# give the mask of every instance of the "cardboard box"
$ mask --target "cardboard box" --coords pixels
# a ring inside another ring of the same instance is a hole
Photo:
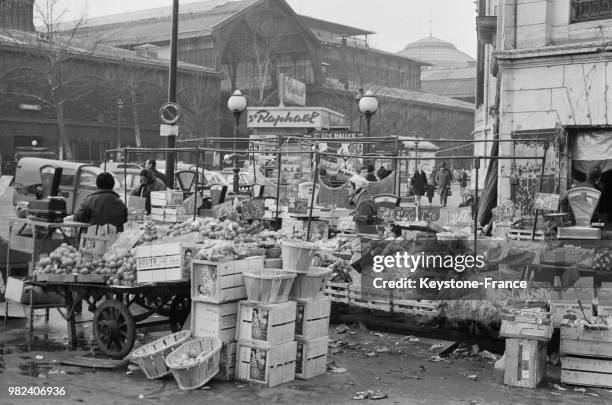
[[[203,260],[193,260],[191,267],[191,293],[192,299],[216,303],[220,303],[244,299],[247,297],[244,283],[243,272],[247,270],[260,270],[264,268],[264,259],[262,255],[261,257],[251,257],[246,259],[240,260],[216,262]]]
[[[296,312],[295,335],[296,339],[309,340],[326,336],[329,334],[329,325],[331,306],[331,299],[328,297],[324,297],[314,300],[296,300]]]
[[[580,277],[573,285],[571,288],[565,289],[560,291],[560,301],[571,300],[578,300],[590,302],[595,298],[594,281],[594,277]]]
[[[327,369],[327,359],[329,339],[328,336],[324,336],[310,340],[297,339],[297,348],[295,374],[297,379],[309,379],[325,373]]]
[[[262,304],[245,301],[240,301],[238,309],[238,319],[236,335],[238,341],[269,345],[278,345],[293,341],[295,337],[296,303],[292,301],[278,304]]]
[[[606,282],[602,282],[601,287],[596,290],[597,303],[601,305],[612,305],[612,283]]]
[[[507,338],[506,342],[505,359],[504,384],[511,386],[530,388],[536,388],[546,375],[546,365],[547,343],[542,341],[527,339],[523,339]]]
[[[192,335],[196,337],[213,336],[218,337],[223,343],[236,340],[236,329],[238,306],[237,302],[218,304],[203,302],[192,300],[191,321],[191,329]]]
[[[295,376],[297,343],[295,341],[273,346],[265,346],[238,341],[237,346],[236,380],[257,383],[272,387],[294,380]]]
[[[214,376],[213,379],[219,381],[233,381],[235,377],[236,360],[237,348],[237,341],[232,341],[230,342],[223,342],[220,354],[219,369],[219,373]]]

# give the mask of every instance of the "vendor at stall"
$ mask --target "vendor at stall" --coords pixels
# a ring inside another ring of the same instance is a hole
[[[378,209],[374,202],[372,197],[367,189],[367,182],[364,182],[362,178],[355,176],[349,182],[349,205],[356,210],[355,217],[355,228],[358,233],[369,233],[373,234],[378,233],[377,225],[383,221],[377,217]]]
[[[571,188],[592,188],[601,191],[603,196],[603,188],[601,182],[602,176],[602,172],[600,168],[594,165],[589,171],[585,180],[574,184]],[[610,222],[610,215],[606,213],[602,210],[602,200],[601,197],[593,215],[591,222]],[[567,192],[560,199],[559,208],[560,212],[569,213],[570,220],[573,224],[575,222],[569,202]]]
[[[147,214],[151,214],[151,192],[160,191],[166,191],[166,185],[159,179],[148,169],[143,169],[140,173],[140,185],[132,193],[132,195],[141,197],[146,199],[145,204],[145,210]]]
[[[109,172],[99,173],[96,179],[96,184],[97,190],[85,198],[76,212],[73,218],[75,221],[88,223],[92,225],[113,225],[118,232],[123,232],[124,225],[127,221],[127,207],[121,200],[119,195],[113,191],[115,184],[113,176]]]

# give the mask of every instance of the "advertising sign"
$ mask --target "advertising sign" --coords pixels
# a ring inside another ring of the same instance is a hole
[[[247,128],[311,128],[318,129],[333,126],[340,126],[345,124],[345,119],[343,115],[334,111],[320,107],[254,107],[247,109]]]
[[[293,104],[301,106],[305,106],[306,102],[306,84],[283,73],[279,74],[280,89],[282,89],[281,96],[281,106],[285,104]]]

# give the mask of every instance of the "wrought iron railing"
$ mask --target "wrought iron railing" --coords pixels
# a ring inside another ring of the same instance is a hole
[[[612,0],[571,0],[571,22],[579,22],[612,18]]]

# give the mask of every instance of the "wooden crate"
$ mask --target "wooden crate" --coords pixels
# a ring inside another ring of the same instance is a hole
[[[437,317],[440,313],[441,309],[440,307],[440,303],[436,301],[424,300],[392,300],[392,312],[403,313],[433,317]]]
[[[237,302],[217,304],[202,302],[192,300],[191,315],[191,329],[193,336],[197,337],[210,336],[215,336],[223,343],[236,340],[236,329],[238,306]]]
[[[151,206],[151,219],[154,221],[168,223],[178,223],[183,222],[187,220],[191,217],[191,214],[186,212],[183,206],[165,206],[161,207]]]
[[[536,388],[546,375],[546,365],[547,343],[542,341],[527,339],[523,339],[507,338],[506,342],[505,359],[504,384],[511,386],[515,386],[527,388]]]
[[[608,388],[612,388],[612,359],[606,359],[566,355],[561,357],[561,382],[574,385],[601,387]]]
[[[608,358],[612,358],[612,329],[589,329],[582,327],[578,328],[574,327],[560,327],[560,334],[561,339],[560,348],[560,353],[563,354]]]
[[[552,315],[552,321],[554,326],[558,326],[567,323],[571,319],[575,318],[579,320],[585,320],[585,314],[588,319],[593,318],[593,307],[592,303],[582,303],[582,311],[580,305],[575,301],[554,301],[550,303]]]
[[[278,304],[263,304],[245,301],[240,301],[238,308],[238,318],[236,335],[236,339],[242,342],[246,342],[269,345],[277,345],[292,341],[295,337],[296,302],[290,301]]]
[[[612,305],[597,305],[597,315],[600,316],[608,317],[612,317]]]
[[[522,228],[512,227],[507,231],[506,236],[508,240],[514,240],[531,241],[532,237],[533,229],[529,227]],[[540,229],[540,230],[536,229],[534,241],[540,241],[549,240],[556,237],[555,232],[546,232]]]
[[[184,196],[182,191],[172,190],[167,190],[165,191],[151,192],[151,206],[156,206],[160,207],[169,206],[178,206],[183,204],[183,200]]]
[[[112,225],[106,225],[102,226],[94,225],[89,227],[86,233],[81,235],[79,247],[80,259],[79,258],[80,263],[88,263],[99,258],[103,257],[108,249],[117,238],[116,228]]]
[[[360,286],[349,285],[349,303],[353,305],[374,310],[378,310],[387,312],[391,311],[392,306],[390,297],[376,296],[373,294],[363,293]]]
[[[247,297],[244,283],[243,272],[246,270],[260,270],[264,268],[263,256],[259,257],[251,257],[246,259],[240,260],[216,262],[203,260],[193,260],[191,267],[191,295],[192,299],[216,303],[220,303],[244,299]]]
[[[213,380],[222,381],[233,381],[235,377],[236,358],[237,348],[237,342],[235,341],[223,343],[220,355],[219,366],[219,373],[213,377]]]
[[[238,341],[237,346],[236,380],[257,383],[272,387],[294,380],[295,376],[296,358],[296,352],[297,344],[295,341],[273,346],[266,346]]]
[[[297,348],[295,372],[296,378],[306,380],[325,373],[327,369],[327,357],[329,340],[328,335],[314,339],[308,340],[297,339]]]
[[[331,306],[331,299],[327,296],[313,300],[296,300],[296,312],[295,335],[296,339],[309,340],[326,336],[329,334],[329,325]]]
[[[330,297],[333,302],[343,303],[348,304],[349,302],[349,283],[344,283],[332,282],[328,281],[325,288],[324,293],[326,296]]]
[[[185,266],[186,260],[197,251],[197,245],[192,243],[181,242],[179,243],[170,243],[140,246],[136,248],[137,283],[189,280],[189,268]]]
[[[551,338],[554,330],[553,326],[550,322],[546,324],[540,324],[529,322],[525,322],[502,320],[502,322],[499,335],[503,337],[509,338],[530,339],[544,341],[548,342]]]

